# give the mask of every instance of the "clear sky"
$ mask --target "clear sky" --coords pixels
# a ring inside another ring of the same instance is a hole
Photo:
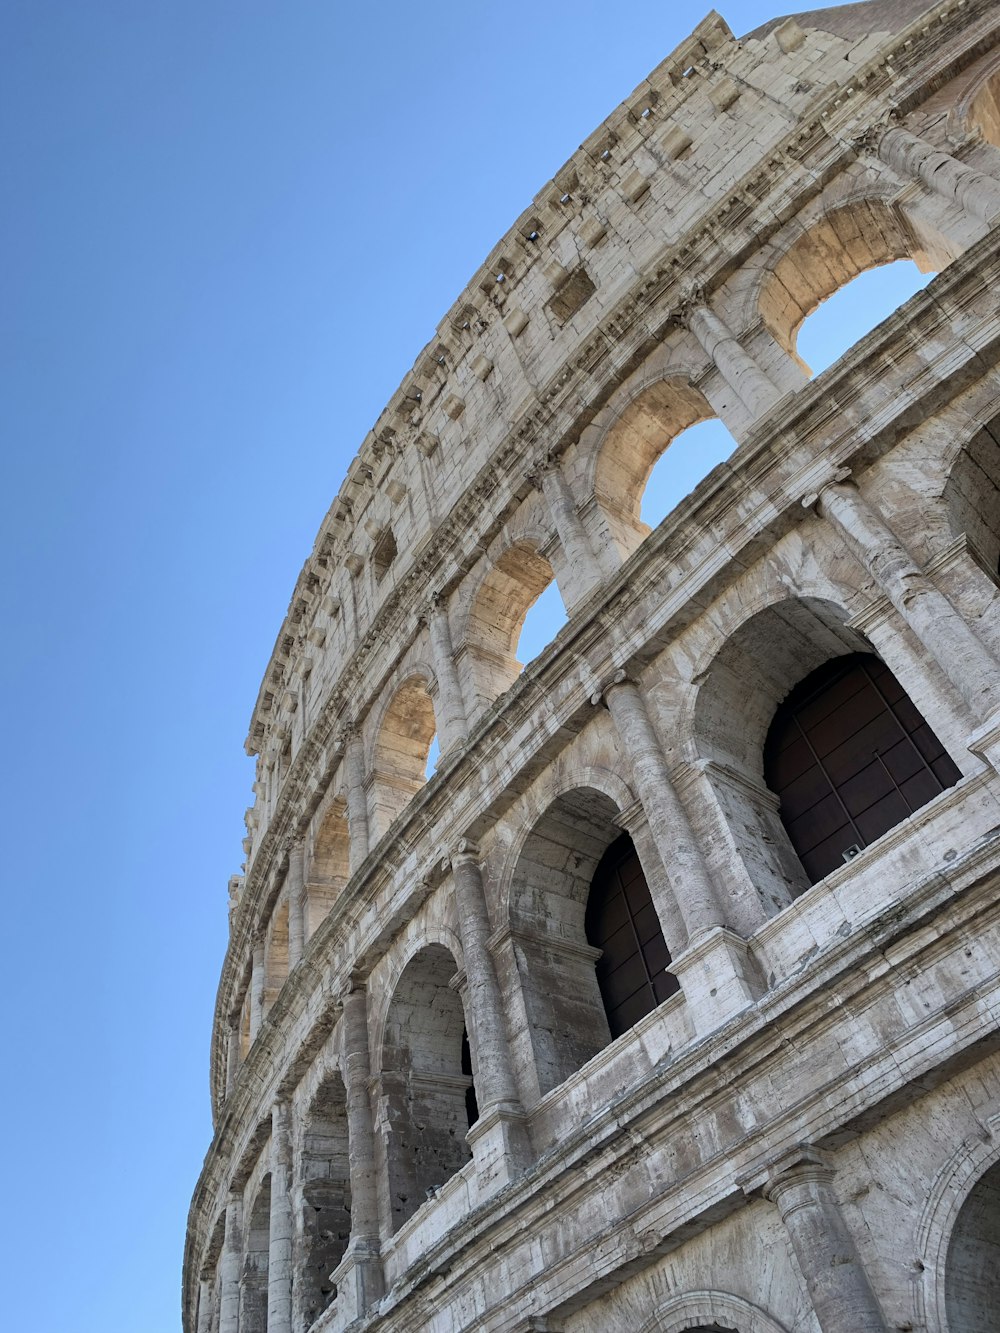
[[[253,766],[242,750],[252,703],[297,574],[351,456],[441,317],[494,242],[579,143],[688,32],[702,10],[643,0],[623,10],[590,0],[547,0],[529,7],[470,3],[356,5],[312,0],[7,0],[0,11],[3,288],[0,304],[5,759],[2,766],[8,1019],[2,1105],[6,1175],[4,1328],[14,1333],[177,1333],[182,1246],[188,1202],[210,1138],[207,1043],[225,937],[227,876],[238,869]],[[722,9],[738,33],[771,16],[771,5],[741,0]]]

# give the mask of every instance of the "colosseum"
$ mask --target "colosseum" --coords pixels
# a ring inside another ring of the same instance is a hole
[[[874,0],[777,19],[741,38],[711,12],[573,155],[489,254],[361,445],[297,582],[252,714],[247,749],[257,757],[243,873],[229,882],[230,928],[211,1040],[214,1135],[191,1205],[182,1288],[185,1333],[461,1333],[753,1333],[996,1332],[1000,1323],[1000,27],[997,0]],[[813,377],[796,348],[800,326],[821,303],[862,272],[903,258],[933,278],[822,373]],[[650,469],[684,430],[714,417],[731,433],[733,449],[651,530],[639,508]],[[554,580],[568,617],[550,644],[522,670],[516,652],[525,614]]]

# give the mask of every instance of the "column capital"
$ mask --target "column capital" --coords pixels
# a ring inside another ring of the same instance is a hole
[[[473,863],[478,870],[481,854],[479,845],[474,841],[465,837],[461,837],[448,856],[451,867],[454,868],[459,864]]]
[[[870,156],[876,156],[878,152],[878,147],[883,137],[888,130],[900,124],[901,120],[901,113],[898,107],[891,104],[883,113],[881,119],[865,128],[862,132],[850,140],[850,146],[857,157]]]
[[[690,283],[680,291],[672,308],[671,319],[676,326],[685,329],[690,329],[690,320],[695,309],[706,308],[708,304],[706,292],[702,284]]]
[[[550,455],[543,455],[542,459],[533,463],[525,473],[525,478],[536,491],[543,493],[545,478],[556,470],[558,466],[552,459]]]
[[[334,741],[334,749],[341,750],[354,741],[360,738],[361,730],[359,721],[355,714],[347,713],[340,719]]]
[[[785,1187],[805,1183],[829,1184],[835,1175],[835,1167],[829,1154],[809,1143],[801,1142],[768,1163],[766,1179],[763,1188],[764,1195],[773,1202],[777,1202],[777,1197]]]
[[[367,978],[361,971],[351,971],[338,990],[336,1000],[342,1008],[347,1000],[353,996],[367,996]]]
[[[610,676],[605,678],[591,694],[590,701],[595,707],[606,702],[608,693],[617,686],[627,684],[638,688],[638,681],[622,668],[617,670]]]
[[[799,483],[802,488],[800,502],[803,508],[814,509],[820,501],[824,493],[834,486],[841,486],[846,483],[855,486],[851,480],[852,472],[850,467],[831,466],[826,460],[821,460],[818,467],[808,469],[805,476],[799,478]]]

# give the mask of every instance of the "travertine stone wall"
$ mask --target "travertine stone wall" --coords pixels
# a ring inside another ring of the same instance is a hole
[[[975,1333],[992,1296],[982,1259],[998,1236],[1000,909],[1000,14],[992,0],[874,0],[777,20],[739,40],[713,12],[583,144],[487,257],[360,448],[297,583],[254,709],[247,748],[258,757],[242,873],[229,880],[230,939],[219,987],[211,1058],[215,1133],[192,1202],[183,1276],[185,1333],[301,1333],[307,1330],[738,1330],[742,1333],[843,1333],[892,1328]],[[881,657],[957,766],[961,779],[811,887],[764,774],[765,738],[783,699],[815,667],[854,651]],[[612,1042],[584,924],[588,894],[603,852],[625,832],[632,838],[680,990]],[[799,327],[822,301],[865,270],[904,257],[938,276],[816,379],[796,352]],[[736,447],[652,533],[639,513],[654,462],[685,427],[716,416]],[[554,578],[569,616],[554,642],[522,672],[515,651],[526,610]],[[435,733],[442,753],[429,780],[426,759]]]

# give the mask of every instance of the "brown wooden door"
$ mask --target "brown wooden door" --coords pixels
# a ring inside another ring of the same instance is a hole
[[[586,914],[586,932],[589,943],[603,951],[595,969],[612,1037],[620,1035],[680,988],[677,979],[667,969],[671,960],[631,837],[624,835],[609,848],[599,864],[591,885]]]
[[[829,662],[805,678],[781,704],[770,727],[765,748],[765,779],[781,800],[781,818],[811,882],[815,883],[954,783],[962,776],[934,733],[886,665],[873,655],[853,654]]]

